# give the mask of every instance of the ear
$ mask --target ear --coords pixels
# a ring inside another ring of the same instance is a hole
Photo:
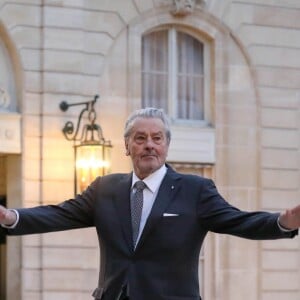
[[[128,146],[128,143],[126,139],[125,142],[125,146],[126,152],[125,153],[127,157],[128,155],[129,157],[130,153]]]

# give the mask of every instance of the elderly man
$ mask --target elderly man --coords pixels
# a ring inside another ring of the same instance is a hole
[[[168,119],[161,109],[146,108],[134,112],[127,120],[124,134],[126,154],[132,158],[133,172],[129,174],[113,174],[97,178],[81,195],[57,205],[40,206],[33,208],[11,210],[0,207],[0,223],[7,228],[8,234],[17,235],[49,232],[94,226],[97,230],[101,252],[99,284],[93,294],[95,299],[108,300],[126,299],[137,300],[199,300],[198,271],[198,259],[201,246],[208,231],[230,234],[250,239],[267,239],[292,238],[297,234],[300,223],[300,205],[281,214],[262,212],[246,212],[232,206],[224,200],[211,180],[193,175],[179,174],[165,163],[171,136]]]

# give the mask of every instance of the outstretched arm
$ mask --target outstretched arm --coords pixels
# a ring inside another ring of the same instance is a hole
[[[10,226],[14,224],[17,220],[17,218],[16,213],[12,210],[7,209],[4,207],[0,205],[0,223],[1,225]]]
[[[291,209],[287,209],[285,212],[281,213],[280,217],[279,218],[279,222],[281,226],[287,229],[294,230],[300,228],[300,205],[297,206]]]

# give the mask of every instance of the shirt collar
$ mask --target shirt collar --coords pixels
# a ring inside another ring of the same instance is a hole
[[[153,193],[157,190],[167,171],[167,168],[165,164],[159,168],[159,169],[152,173],[147,177],[143,179],[143,182],[146,184],[148,189]],[[133,171],[132,182],[132,187],[133,187],[136,181],[141,181]]]

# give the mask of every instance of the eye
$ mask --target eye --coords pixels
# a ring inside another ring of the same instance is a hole
[[[136,137],[135,135],[135,141],[138,143],[143,143],[145,140],[145,136],[141,135],[137,135]]]
[[[162,136],[158,135],[159,136],[155,136],[154,135],[153,140],[156,144],[160,144],[162,141],[163,140]]]

